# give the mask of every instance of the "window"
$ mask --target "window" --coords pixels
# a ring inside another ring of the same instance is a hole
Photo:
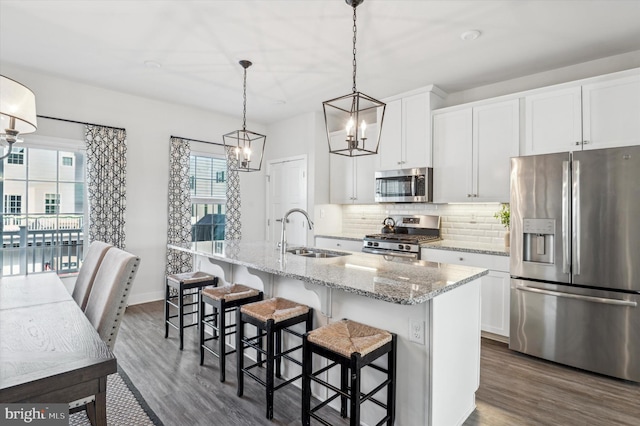
[[[7,157],[7,163],[10,164],[23,164],[24,160],[24,148],[16,148],[14,149],[13,149],[11,154]]]
[[[226,192],[226,160],[222,157],[192,155],[190,159],[190,183],[192,206],[192,213],[191,217],[193,241],[213,241],[224,240]]]
[[[45,200],[44,198],[45,207],[45,214],[57,214],[59,209],[60,199],[60,194],[45,194]]]
[[[62,273],[76,273],[83,257],[85,194],[84,152],[78,151],[43,149],[28,145],[15,152],[15,158],[7,157],[6,161],[0,161],[0,188],[2,205],[1,211],[3,245],[0,251],[0,264],[4,276],[52,270]],[[55,146],[54,140],[45,140],[45,146],[50,145]]]
[[[13,214],[20,214],[22,207],[22,195],[4,195],[4,213]]]

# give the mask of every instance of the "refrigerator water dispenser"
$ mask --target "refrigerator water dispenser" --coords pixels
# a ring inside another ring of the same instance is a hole
[[[531,262],[549,264],[555,264],[554,252],[555,228],[555,219],[523,219],[523,260],[526,262]]]

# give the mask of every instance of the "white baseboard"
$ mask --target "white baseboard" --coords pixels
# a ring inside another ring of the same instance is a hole
[[[128,306],[146,303],[160,300],[164,300],[165,295],[164,294],[164,290],[160,290],[158,291],[150,292],[139,294],[131,294],[127,302]]]

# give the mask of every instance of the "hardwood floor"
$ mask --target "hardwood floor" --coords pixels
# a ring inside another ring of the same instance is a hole
[[[150,406],[166,426],[199,425],[246,426],[261,425],[300,425],[300,389],[290,386],[275,392],[274,421],[265,420],[264,388],[249,379],[245,381],[245,393],[243,398],[236,397],[235,361],[228,361],[226,383],[220,383],[218,379],[218,360],[208,354],[204,367],[200,365],[196,327],[185,330],[185,349],[179,352],[176,331],[172,331],[169,339],[164,339],[162,301],[128,307],[126,312],[115,349],[119,364],[129,376]],[[476,398],[477,408],[463,425],[469,426],[534,425],[640,425],[640,385],[574,369],[510,351],[505,344],[482,339],[481,382]],[[348,424],[335,414],[330,420],[335,425]]]

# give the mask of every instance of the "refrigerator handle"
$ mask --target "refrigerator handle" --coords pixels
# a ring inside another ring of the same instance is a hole
[[[573,187],[572,192],[572,240],[574,245],[573,250],[574,255],[573,270],[573,275],[579,275],[580,273],[580,228],[580,160],[574,160],[572,167],[572,183]]]
[[[561,297],[597,303],[637,308],[637,302],[630,300],[631,301],[623,300],[606,298],[582,295],[562,292],[519,285],[515,288],[520,291],[535,293],[552,296]]]
[[[569,171],[569,161],[563,161],[562,164],[562,236],[562,250],[563,262],[562,260],[563,273],[568,274],[570,273],[571,259],[570,260],[569,227]]]

